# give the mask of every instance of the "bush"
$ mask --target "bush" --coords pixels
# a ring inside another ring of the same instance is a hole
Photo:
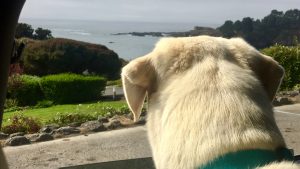
[[[92,110],[95,108],[90,109],[89,111],[91,112],[96,111],[95,112],[90,114],[86,114],[83,109],[82,111],[81,108],[80,110],[81,104],[79,104],[77,109],[76,112],[68,113],[57,113],[56,116],[47,122],[45,123],[50,124],[58,124],[59,126],[63,126],[68,125],[72,123],[82,123],[93,120],[97,120],[100,117],[105,117],[110,118],[114,116],[115,115],[122,115],[129,114],[130,112],[129,108],[127,106],[123,106],[119,108],[115,108],[110,106],[102,107],[101,109],[94,111],[96,110]]]
[[[101,94],[105,87],[106,83],[106,79],[102,77],[96,76],[87,76],[72,74],[59,74],[57,75],[51,75],[43,77],[41,81],[41,87],[46,99],[52,101],[57,104],[75,103],[82,102],[90,101],[94,101],[100,98]]]
[[[281,85],[281,90],[292,90],[295,85],[300,84],[300,46],[289,47],[280,45],[276,45],[269,48],[263,49],[262,52],[267,55],[272,56],[278,63],[284,67],[285,71],[285,76]]]
[[[35,76],[23,75],[14,75],[10,77],[9,76],[8,85],[8,93],[7,98],[16,100],[20,106],[35,105],[38,101],[43,100],[43,94],[40,87],[40,78]]]
[[[35,108],[45,108],[53,106],[53,101],[47,100],[42,100],[44,101],[39,101],[35,106]]]
[[[122,87],[122,83],[121,79],[119,79],[117,80],[109,81],[107,82],[107,86],[115,86]]]
[[[72,123],[82,123],[93,120],[97,119],[97,117],[95,117],[89,114],[77,113],[66,113],[68,114],[57,113],[57,115],[52,119],[47,122],[47,124],[56,124],[60,126],[64,126],[68,125]]]
[[[122,63],[117,54],[113,51],[102,45],[94,44],[83,42],[67,39],[57,38],[53,38],[53,39],[41,41],[36,40],[32,40],[28,41],[25,48],[23,53],[24,69],[24,73],[33,75],[42,76],[52,74],[56,74],[70,72],[78,74],[81,74],[87,70],[88,72],[107,77],[107,78],[111,79],[115,79],[120,77],[120,72]]]
[[[18,107],[18,101],[15,99],[6,99],[4,105],[4,109],[14,109],[14,108]]]
[[[11,124],[10,124],[6,126],[2,127],[2,132],[9,134],[15,133],[17,132],[34,133],[38,132],[39,131],[41,127],[41,122],[36,119],[31,117],[27,117],[21,114],[18,114],[11,117],[13,118],[9,119],[11,120]]]
[[[298,91],[300,92],[300,84],[298,84],[294,86],[293,90]]]

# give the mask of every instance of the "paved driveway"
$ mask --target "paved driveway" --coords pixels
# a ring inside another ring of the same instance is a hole
[[[284,137],[289,148],[294,149],[295,153],[296,154],[300,155],[300,104],[295,104],[293,105],[289,105],[277,107],[275,107],[275,117],[278,125]]]
[[[151,153],[146,134],[146,129],[143,125],[139,127],[129,128],[106,132],[97,133],[86,136],[79,136],[46,142],[30,145],[15,147],[5,147],[4,151],[7,157],[11,169],[43,169],[50,168],[52,169],[60,167],[71,166],[92,163],[96,163],[108,161],[128,159],[150,157]],[[275,117],[281,131],[286,140],[288,147],[294,149],[295,154],[300,154],[300,104],[295,105],[276,107]]]
[[[61,167],[92,163],[96,163],[108,161],[128,159],[150,157],[151,153],[146,134],[146,130],[144,126],[129,128],[107,132],[103,132],[87,135],[89,136],[78,136],[35,144],[16,147],[5,147],[4,151],[7,157],[10,169],[53,169]]]

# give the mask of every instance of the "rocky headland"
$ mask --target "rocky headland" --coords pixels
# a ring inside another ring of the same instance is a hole
[[[205,27],[195,26],[193,30],[191,30],[183,32],[135,32],[121,33],[111,34],[114,35],[124,35],[141,36],[145,36],[162,37],[181,37],[196,36],[203,35],[218,36],[222,36],[222,33],[218,30],[213,28],[207,27]]]

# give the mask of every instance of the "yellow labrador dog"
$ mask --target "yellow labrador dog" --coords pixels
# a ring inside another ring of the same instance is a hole
[[[297,165],[289,161],[292,157],[287,149],[283,138],[275,122],[271,102],[281,82],[284,72],[283,68],[270,57],[262,54],[240,38],[226,39],[218,37],[200,36],[196,37],[174,38],[164,38],[158,42],[154,50],[150,53],[134,60],[124,67],[122,71],[122,78],[125,96],[128,104],[133,113],[136,122],[139,118],[145,97],[148,94],[148,110],[147,125],[148,135],[153,154],[153,158],[157,169],[193,169],[197,168],[206,169],[237,168],[242,169],[246,168],[281,169],[300,169]]]

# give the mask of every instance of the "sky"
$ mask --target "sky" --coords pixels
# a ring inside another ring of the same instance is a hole
[[[113,21],[127,21],[150,22],[199,23],[224,23],[225,20],[239,20],[247,16],[251,17],[255,19],[260,19],[269,14],[272,9],[276,9],[281,11],[285,11],[289,9],[300,9],[300,0],[218,0],[27,0],[21,14],[21,18],[39,19],[86,20]]]

